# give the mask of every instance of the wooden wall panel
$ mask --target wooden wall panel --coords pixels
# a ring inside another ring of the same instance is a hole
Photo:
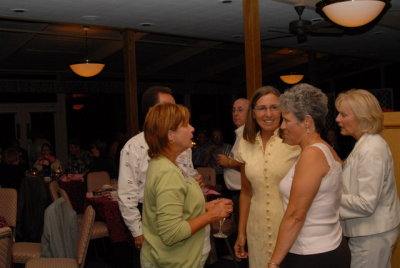
[[[382,135],[388,143],[391,149],[394,161],[395,173],[398,192],[400,196],[400,112],[384,112],[384,124],[385,128],[383,132],[381,133]],[[400,268],[400,240],[399,240],[393,254],[392,259],[392,268]]]

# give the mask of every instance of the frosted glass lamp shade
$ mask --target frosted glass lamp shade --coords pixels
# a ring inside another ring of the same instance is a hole
[[[291,74],[287,75],[281,75],[280,78],[282,81],[288,84],[296,84],[302,80],[304,76],[305,75],[299,74]]]
[[[98,74],[102,71],[105,66],[105,64],[97,63],[92,63],[88,61],[85,62],[76,64],[74,64],[70,65],[71,70],[78,75],[84,77],[90,77],[94,76]]]
[[[377,18],[384,8],[386,4],[384,1],[378,0],[351,0],[347,1],[334,2],[329,4],[325,4],[322,8],[322,10],[327,17],[333,22],[339,25],[346,27],[359,27],[367,24]]]

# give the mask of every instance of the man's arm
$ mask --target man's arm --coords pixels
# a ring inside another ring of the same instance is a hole
[[[141,215],[138,207],[140,195],[140,187],[143,183],[139,177],[139,168],[141,160],[133,144],[126,146],[121,150],[120,157],[120,164],[118,184],[119,207],[125,223],[135,239],[135,246],[140,248],[143,241],[143,237]]]

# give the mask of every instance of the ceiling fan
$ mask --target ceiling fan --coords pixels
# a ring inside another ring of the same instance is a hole
[[[277,32],[289,34],[284,36],[262,39],[261,41],[276,39],[281,38],[285,38],[291,36],[296,36],[298,43],[303,43],[307,41],[307,35],[316,36],[323,36],[342,35],[344,34],[344,30],[335,26],[334,24],[328,21],[324,21],[313,23],[311,21],[302,19],[302,15],[305,8],[305,5],[296,5],[294,7],[300,19],[289,22],[289,32],[278,31],[276,30],[268,30],[271,32]]]

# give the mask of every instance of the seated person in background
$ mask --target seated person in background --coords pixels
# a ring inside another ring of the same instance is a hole
[[[41,155],[36,161],[34,164],[34,168],[39,171],[43,171],[50,170],[56,171],[61,168],[61,164],[59,160],[54,156],[51,154],[53,153],[51,145],[47,143],[43,143],[41,149]]]
[[[105,171],[109,173],[111,179],[117,178],[117,169],[115,163],[108,153],[107,143],[103,141],[98,139],[91,144],[91,150],[90,148],[93,158],[93,162],[89,165],[88,172],[101,171]]]
[[[193,164],[195,168],[204,166],[204,158],[206,154],[206,149],[209,145],[208,141],[207,132],[206,130],[200,130],[196,138],[196,143],[194,147],[192,149],[192,156]]]
[[[29,165],[28,154],[26,150],[20,146],[20,144],[18,140],[17,139],[13,139],[10,143],[10,146],[7,146],[7,148],[10,147],[14,148],[18,151],[19,159],[19,166],[25,170],[27,170],[29,169]]]
[[[206,153],[204,159],[204,163],[203,161],[204,166],[208,166],[214,168],[216,172],[217,184],[222,186],[224,193],[227,188],[226,188],[223,176],[223,167],[218,164],[217,159],[217,155],[221,154],[229,156],[231,151],[232,147],[231,145],[223,142],[223,132],[219,129],[214,129],[211,134],[211,142],[206,149]]]
[[[20,162],[19,153],[17,149],[11,147],[6,149],[3,153],[3,163],[0,164],[0,186],[6,188],[15,188],[18,192],[21,180],[24,176],[24,169],[20,166]]]
[[[82,150],[80,143],[78,140],[71,140],[69,143],[68,167],[68,168],[74,170],[75,170],[80,173],[85,173],[88,169],[89,166],[93,160],[91,153],[85,150]]]

